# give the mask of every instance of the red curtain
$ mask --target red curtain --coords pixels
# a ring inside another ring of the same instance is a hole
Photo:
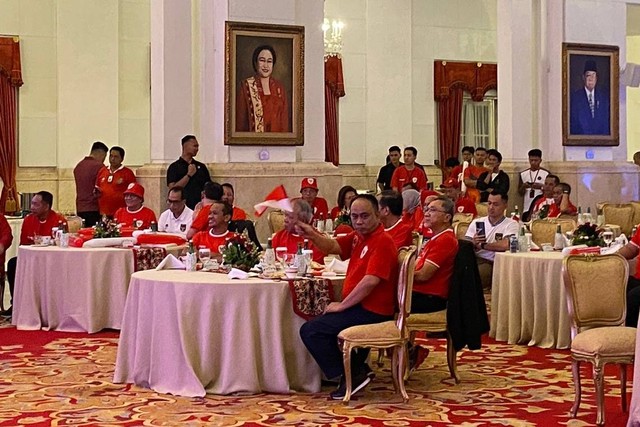
[[[3,181],[4,185],[0,199],[0,212],[4,213],[6,208],[13,213],[17,208],[17,196],[16,181],[17,159],[16,133],[17,121],[17,88],[22,85],[19,44],[18,38],[5,37],[0,39],[0,177]]]
[[[339,56],[332,55],[325,57],[325,161],[331,162],[338,167],[339,163],[339,148],[338,125],[338,104],[339,98],[345,96],[342,67],[342,62]]]
[[[497,89],[497,64],[487,64],[471,62],[454,62],[438,60],[434,62],[434,90],[435,99],[438,104],[438,144],[440,152],[440,160],[442,164],[448,157],[458,157],[460,146],[461,119],[462,113],[462,101],[464,91],[470,92],[473,101],[481,101],[486,92],[493,89]]]

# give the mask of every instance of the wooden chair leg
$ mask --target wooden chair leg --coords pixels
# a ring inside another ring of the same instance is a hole
[[[580,367],[580,362],[576,360],[572,360],[572,374],[574,383],[575,393],[574,402],[572,407],[570,410],[570,418],[576,418],[577,412],[580,405],[581,399],[581,390]]]
[[[395,369],[392,370],[392,374],[395,378],[394,381],[398,384],[400,392],[402,396],[405,403],[408,402],[409,398],[405,388],[404,379],[404,374],[406,370],[407,352],[405,344],[394,348],[393,357],[393,364]]]
[[[621,402],[622,410],[625,414],[628,410],[627,405],[626,381],[627,379],[627,364],[620,364],[620,374],[621,396]]]
[[[604,425],[605,421],[604,402],[604,366],[599,363],[593,363],[593,379],[595,387],[597,411],[596,425]]]
[[[350,357],[351,359],[351,353],[352,347],[346,342],[342,343],[343,358],[344,372],[344,376],[343,380],[345,381],[346,391],[343,401],[347,405],[351,397],[352,389],[351,364]]]
[[[447,330],[447,357],[448,365],[451,377],[453,378],[456,384],[460,383],[460,378],[457,371],[457,353],[454,347],[453,341],[451,335]]]
[[[378,357],[376,363],[379,368],[383,367],[384,363],[383,358],[384,360],[385,350],[386,349],[378,349]]]
[[[0,273],[0,310],[3,311],[5,310],[4,301],[4,297],[6,280],[5,275],[4,273]]]

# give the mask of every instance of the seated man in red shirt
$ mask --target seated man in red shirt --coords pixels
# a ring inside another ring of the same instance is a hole
[[[223,183],[222,186],[223,192],[222,201],[226,202],[232,206],[232,216],[231,220],[247,220],[248,217],[246,212],[241,208],[234,206],[235,195],[233,186],[229,183]]]
[[[474,218],[477,216],[477,210],[474,201],[467,197],[463,197],[460,182],[454,178],[449,178],[442,183],[440,187],[448,198],[454,202],[454,213],[472,213]]]
[[[402,215],[403,205],[403,197],[401,193],[393,190],[384,190],[378,197],[380,219],[387,233],[391,235],[397,248],[411,245],[413,240],[413,224],[405,220]]]
[[[21,231],[20,240],[20,245],[33,245],[35,236],[52,236],[52,227],[57,227],[60,222],[66,222],[65,217],[53,211],[53,195],[46,191],[40,191],[34,195],[31,201],[30,208],[30,213],[24,219]],[[7,267],[7,276],[11,296],[13,296],[17,261],[17,257],[14,257],[9,260]],[[7,316],[11,316],[12,312],[12,306],[0,314]]]
[[[378,202],[374,196],[367,194],[357,196],[352,203],[350,215],[355,231],[346,236],[333,240],[316,233],[310,225],[301,223],[296,226],[301,234],[308,238],[325,253],[339,253],[341,258],[350,260],[343,286],[341,302],[332,302],[327,306],[323,315],[314,318],[304,324],[300,330],[300,337],[328,380],[340,378],[340,387],[330,394],[332,399],[341,400],[345,396],[346,388],[344,379],[343,356],[337,342],[337,336],[343,329],[357,325],[378,323],[393,319],[395,311],[398,273],[397,250],[391,236],[385,233],[379,218]],[[353,395],[363,389],[372,379],[373,373],[366,363],[368,351],[363,349],[353,352],[351,356]]]
[[[187,239],[191,239],[198,231],[207,231],[209,227],[208,226],[209,210],[211,205],[214,201],[221,201],[224,196],[224,190],[222,186],[216,182],[208,181],[204,186],[201,202],[198,203],[194,209],[193,218],[190,228],[187,232]]]
[[[219,247],[225,244],[227,240],[237,235],[236,233],[228,231],[228,224],[231,218],[232,207],[227,203],[220,201],[214,201],[210,206],[209,214],[208,231],[201,231],[195,234],[193,238],[193,243],[195,247],[205,246],[209,248],[212,256],[217,255],[218,260],[221,253]]]
[[[311,224],[313,214],[311,206],[305,201],[301,199],[294,199],[292,202],[293,212],[285,212],[284,224],[285,228],[274,234],[272,241],[273,248],[286,247],[289,254],[296,254],[298,243],[303,243],[305,238],[301,235],[296,233],[295,225],[300,222],[306,224]],[[313,250],[313,261],[322,264],[324,260],[325,253],[321,251],[311,243],[309,248]]]
[[[316,178],[308,177],[302,179],[300,192],[301,198],[311,205],[313,212],[313,219],[328,219],[329,211],[327,201],[323,198],[317,196],[319,191]]]
[[[556,218],[563,214],[570,215],[577,215],[578,211],[576,207],[571,203],[570,198],[571,188],[569,184],[565,183],[561,183],[554,187],[553,194],[554,203],[549,206],[547,218]]]
[[[124,192],[124,196],[126,207],[118,209],[114,216],[115,221],[126,226],[132,226],[137,229],[149,229],[152,222],[157,222],[155,213],[147,207],[143,206],[144,198],[144,188],[138,183],[131,183]]]

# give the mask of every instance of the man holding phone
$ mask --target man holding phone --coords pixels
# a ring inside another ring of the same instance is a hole
[[[471,240],[474,244],[483,287],[490,287],[492,268],[496,252],[503,252],[509,250],[509,236],[514,235],[518,236],[519,226],[518,222],[505,217],[504,213],[507,206],[508,196],[497,192],[492,192],[488,197],[488,216],[477,219],[471,223],[465,236],[466,240]]]

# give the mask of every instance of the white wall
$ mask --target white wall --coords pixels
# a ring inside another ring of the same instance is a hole
[[[71,168],[88,152],[93,141],[102,140],[108,145],[122,145],[127,152],[125,162],[131,165],[139,165],[149,161],[149,62],[148,58],[149,30],[149,0],[0,0],[0,34],[20,35],[23,78],[25,84],[19,89],[19,166]]]
[[[438,59],[493,62],[497,62],[496,43],[496,0],[461,0],[457,1],[431,0],[325,0],[325,18],[342,20],[346,25],[343,31],[343,64],[346,96],[340,100],[340,160],[342,164],[357,164],[378,165],[382,163],[390,145],[413,145],[419,150],[418,161],[427,164],[432,163],[437,153],[435,113],[433,90],[433,62]]]

